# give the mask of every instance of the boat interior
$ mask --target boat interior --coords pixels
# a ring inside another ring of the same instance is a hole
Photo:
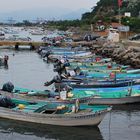
[[[13,108],[12,109],[12,110],[25,112],[29,113],[33,113],[34,111],[34,113],[47,114],[64,114],[79,113],[96,112],[100,111],[105,109],[106,111],[107,106],[88,106],[88,110],[86,104],[75,105],[77,104],[65,104],[59,103],[43,102],[31,102],[23,100],[16,99],[12,99],[12,102],[15,103],[16,106]],[[76,106],[77,106],[77,108],[72,108]]]

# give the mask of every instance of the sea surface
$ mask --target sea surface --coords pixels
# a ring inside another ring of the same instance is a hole
[[[27,123],[23,123],[4,119],[0,119],[0,140],[140,140],[140,104],[134,104],[132,105],[118,106],[113,108],[112,112],[107,114],[104,119],[98,127],[63,127],[47,125],[38,125]],[[8,67],[0,67],[0,89],[3,84],[9,81],[13,83],[14,86],[31,89],[36,89],[43,90],[48,89],[42,85],[46,80],[50,80],[56,74],[53,70],[53,66],[44,62],[38,54],[34,51],[17,51],[5,49],[0,49],[0,55],[8,55],[9,57]],[[49,89],[53,88],[52,85]]]

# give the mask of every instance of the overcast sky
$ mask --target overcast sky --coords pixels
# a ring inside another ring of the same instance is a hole
[[[90,10],[96,3],[96,2],[100,0],[0,0],[0,13],[4,13],[8,12],[8,13],[13,11],[29,9],[31,8],[33,9],[37,8],[58,7],[67,8],[72,10],[83,9],[83,8],[86,9]]]

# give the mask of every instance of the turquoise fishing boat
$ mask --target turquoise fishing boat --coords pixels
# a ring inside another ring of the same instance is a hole
[[[86,97],[87,96],[91,95],[93,96],[94,94],[94,98],[93,98],[87,103],[92,104],[100,104],[115,105],[126,104],[139,103],[140,101],[140,90],[135,90],[131,88],[127,88],[129,89],[126,89],[118,91],[104,91],[88,90],[73,90],[72,93],[74,94],[78,94],[80,98],[81,95]]]
[[[119,79],[120,78],[132,78],[139,79],[140,78],[140,74],[136,74],[126,73],[120,73],[116,74],[112,74],[117,76],[115,77]],[[90,74],[87,73],[86,77],[89,78],[110,78],[111,74],[101,73],[88,73]]]
[[[24,88],[20,88],[16,87],[12,92],[9,92],[4,90],[0,90],[1,95],[5,96],[9,96],[13,98],[28,100],[45,101],[56,101],[66,103],[74,103],[76,99],[78,99],[80,103],[86,103],[91,99],[89,98],[93,98],[93,96],[89,96],[91,95],[84,97],[86,96],[80,96],[80,97],[79,99],[79,95],[70,93],[71,92],[66,91],[56,92],[52,90],[53,91],[47,90],[42,91],[38,90],[32,90]]]
[[[68,69],[75,69],[73,68],[78,67],[83,70],[91,70],[95,69],[99,70],[97,69],[101,70],[99,69],[104,70],[117,70],[119,66],[119,71],[121,67],[122,70],[123,69],[129,68],[129,66],[125,66],[116,64],[115,63],[111,65],[113,66],[109,66],[108,64],[98,64],[90,65],[86,64],[84,65],[81,63],[77,63],[74,65],[73,66],[70,62],[70,67],[69,65]]]
[[[46,90],[48,91],[39,91],[31,90],[20,88],[15,88],[15,89],[12,93],[3,91],[1,91],[1,95],[4,95],[9,96],[13,98],[32,101],[42,101],[46,102],[51,101],[51,102],[70,103],[74,103],[76,100],[77,99],[82,103],[89,103],[94,105],[94,103],[97,104],[106,104],[110,105],[117,104],[122,104],[135,103],[140,102],[140,85],[139,85],[135,87],[133,86],[121,88],[102,88],[88,89],[84,88],[80,89],[80,88],[75,89],[75,88],[72,90],[67,92],[61,91],[63,92],[57,92]]]

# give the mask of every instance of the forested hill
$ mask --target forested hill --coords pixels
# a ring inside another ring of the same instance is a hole
[[[98,5],[92,8],[94,9],[90,12],[86,13],[83,14],[82,19],[83,20],[87,20],[92,21],[96,20],[100,18],[103,20],[103,19],[107,20],[105,19],[112,18],[114,16],[118,15],[119,11],[117,10],[119,9],[118,6],[118,0],[101,0],[96,4]],[[134,17],[136,17],[140,15],[140,0],[123,0],[123,2],[121,8],[121,13],[123,16],[125,12],[131,12],[131,16]]]

